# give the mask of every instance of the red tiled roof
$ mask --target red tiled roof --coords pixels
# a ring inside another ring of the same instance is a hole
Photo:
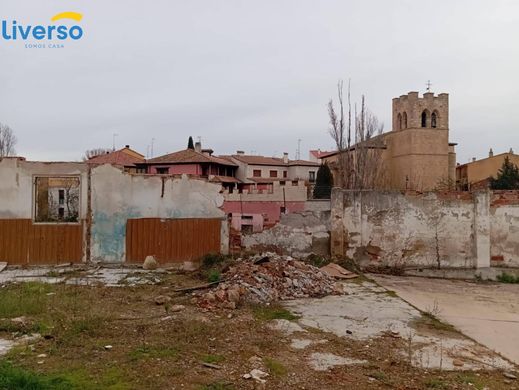
[[[331,153],[335,153],[331,151],[312,150],[310,150],[310,151],[310,152],[314,157],[318,159]]]
[[[269,157],[253,155],[233,155],[231,156],[220,156],[223,158],[230,159],[231,157],[237,160],[250,165],[262,165],[285,166],[295,166],[299,165],[312,166],[318,166],[319,164],[310,161],[302,160],[289,160],[288,163],[285,163],[282,158],[274,157]]]
[[[210,163],[231,166],[237,166],[236,164],[226,159],[221,158],[207,155],[196,151],[191,149],[183,150],[161,156],[147,160],[145,161],[150,164],[176,164],[199,163]]]
[[[214,176],[208,181],[212,182],[231,183],[240,183],[242,182],[238,179],[234,177],[226,176]]]
[[[141,158],[131,155],[125,151],[126,148],[120,150],[105,154],[93,157],[86,161],[89,164],[109,164],[123,166],[127,167],[130,166],[134,166],[138,163],[144,163],[145,159]]]

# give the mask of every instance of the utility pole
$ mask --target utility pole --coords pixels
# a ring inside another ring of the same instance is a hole
[[[302,141],[299,137],[298,142],[298,146],[296,152],[296,160],[299,160],[300,158],[300,156],[301,142]]]
[[[115,151],[115,140],[118,135],[117,133],[113,133],[113,151]]]
[[[154,144],[155,138],[152,138],[151,143],[151,158],[153,158],[154,152]]]

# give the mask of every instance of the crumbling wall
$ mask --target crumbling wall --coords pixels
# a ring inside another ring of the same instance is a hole
[[[494,191],[491,198],[490,205],[490,242],[491,264],[495,266],[515,267],[519,267],[519,191]]]
[[[475,225],[481,226],[480,233],[484,233],[484,223],[489,219],[477,218],[475,198],[484,201],[484,194],[471,196],[467,193],[454,193],[446,194],[436,193],[405,195],[399,192],[353,191],[334,189],[332,197],[332,255],[343,256],[357,260],[361,266],[394,266],[403,267],[416,266],[439,267],[473,267],[478,265],[478,257],[485,258],[484,253],[477,253]],[[480,252],[485,248],[480,244]]]
[[[280,222],[273,227],[259,233],[249,234],[242,234],[242,245],[246,250],[259,251],[268,250],[297,257],[305,257],[312,253],[323,256],[329,256],[330,241],[330,236],[329,231],[330,227],[329,218],[329,213],[318,211],[302,211],[283,215],[282,214]]]
[[[170,177],[150,175],[137,175],[126,173],[109,165],[103,165],[92,169],[91,176],[91,193],[92,215],[91,240],[91,257],[93,261],[114,262],[123,262],[125,258],[125,247],[126,221],[131,218],[222,218],[221,239],[221,251],[225,254],[228,250],[228,230],[224,212],[221,208],[224,200],[220,192],[222,186],[205,181],[189,178],[185,175],[178,177]]]

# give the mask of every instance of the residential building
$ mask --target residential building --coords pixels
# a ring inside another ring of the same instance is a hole
[[[213,156],[213,149],[201,149],[201,143],[197,142],[194,149],[186,149],[150,159],[149,159],[142,165],[146,167],[146,173],[153,174],[163,174],[167,175],[184,174],[206,178],[210,181],[222,183],[223,187],[230,190],[237,188],[239,181],[236,177],[236,173],[238,166],[236,163],[224,158]]]
[[[310,150],[309,153],[309,158],[308,160],[312,162],[316,162],[316,163],[320,164],[323,162],[323,158],[333,152],[329,151],[322,151],[319,149],[317,150]]]
[[[470,163],[460,164],[456,167],[456,184],[458,189],[461,190],[468,191],[489,188],[489,177],[496,177],[499,170],[502,166],[505,159],[508,157],[509,161],[519,166],[519,155],[513,153],[512,149],[508,152],[495,155],[494,154],[492,149],[490,149],[488,157],[478,160],[474,157]]]
[[[114,151],[99,155],[91,158],[86,161],[87,164],[93,165],[110,164],[115,166],[122,167],[126,172],[135,173],[144,173],[143,168],[139,167],[145,162],[145,157],[141,154],[130,148],[127,144],[125,147],[119,150]]]

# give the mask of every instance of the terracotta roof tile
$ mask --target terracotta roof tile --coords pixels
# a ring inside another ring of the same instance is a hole
[[[237,166],[236,164],[226,159],[221,158],[207,155],[196,151],[191,149],[183,150],[161,156],[147,160],[145,161],[150,164],[160,164],[175,163],[179,164],[190,163],[211,163],[230,166]]]
[[[126,152],[125,148],[120,150],[105,154],[93,157],[86,161],[89,164],[109,164],[123,166],[134,166],[138,163],[144,163],[144,158],[139,158],[135,156],[131,155]]]

